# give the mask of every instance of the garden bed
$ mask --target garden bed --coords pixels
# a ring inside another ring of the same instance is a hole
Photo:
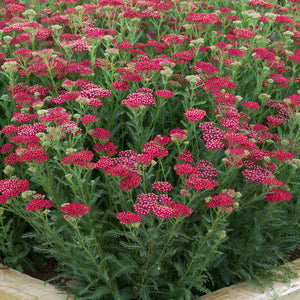
[[[289,279],[291,273],[283,267],[300,241],[300,187],[299,183],[300,153],[299,113],[300,101],[299,81],[300,39],[299,0],[202,1],[136,0],[39,0],[29,1],[5,0],[0,3],[0,254],[3,264],[25,271],[34,262],[63,284],[69,283],[69,291],[79,299],[113,299],[117,300],[148,299],[191,299],[245,280],[261,283],[261,278],[272,281]],[[53,273],[53,266],[54,261],[60,273]],[[275,268],[281,268],[282,273],[270,272]],[[30,273],[43,279],[45,274]]]

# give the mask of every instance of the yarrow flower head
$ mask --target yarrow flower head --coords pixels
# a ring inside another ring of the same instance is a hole
[[[124,224],[124,223],[127,224],[138,222],[140,222],[144,219],[139,215],[131,212],[120,212],[116,214],[116,216],[119,220],[119,223]]]
[[[105,129],[106,128],[94,128],[94,129],[89,131],[89,132],[93,138],[100,140],[102,142],[107,142],[109,141],[109,137],[111,134],[111,132],[110,131]]]
[[[191,152],[187,150],[182,150],[181,155],[180,153],[177,157],[177,159],[182,160],[182,161],[191,163],[193,162],[193,158]]]
[[[159,191],[160,192],[164,192],[164,193],[172,190],[173,187],[172,187],[171,183],[167,182],[162,182],[156,181],[158,182],[155,182],[151,185],[152,189],[155,189]]]
[[[122,100],[121,104],[126,105],[131,109],[133,109],[143,106],[155,105],[155,99],[151,93],[137,92],[139,93],[133,93],[128,95],[126,99]]]
[[[238,37],[245,39],[251,39],[255,34],[255,32],[247,28],[235,28],[237,29],[233,29],[233,33]]]
[[[24,180],[16,179],[2,179],[4,180],[0,180],[0,194],[1,192],[0,199],[0,203],[6,203],[9,199],[9,197],[15,197],[19,195],[23,192],[27,190],[29,187],[29,181],[25,179]]]
[[[94,153],[88,150],[84,150],[74,153],[72,153],[65,157],[61,160],[61,163],[67,165],[72,164],[82,166],[86,168],[89,168],[93,166],[93,165],[91,162],[92,158],[93,160]]]
[[[194,187],[194,189],[198,191],[204,189],[214,189],[217,185],[218,187],[218,183],[216,180],[210,179],[205,179],[196,177],[194,178],[188,179],[184,182],[186,183],[187,187],[191,188]]]
[[[50,208],[54,205],[50,200],[46,199],[45,199],[34,198],[30,200],[29,204],[25,206],[25,210],[30,211],[34,211],[34,212],[38,210],[43,210],[45,208]]]
[[[148,155],[152,156],[152,158],[156,157],[161,158],[166,156],[170,154],[169,153],[165,148],[155,142],[151,141],[147,143],[146,143],[143,148],[142,151],[144,154],[148,154]]]
[[[272,188],[266,195],[265,200],[271,202],[279,202],[288,201],[292,199],[292,194],[285,190],[276,188]]]
[[[133,205],[134,208],[136,213],[143,215],[146,215],[150,213],[151,209],[155,208],[158,204],[158,196],[152,193],[146,194],[142,193],[137,196],[138,204]]]
[[[44,149],[41,148],[43,147],[34,145],[33,147],[25,148],[16,148],[15,151],[18,157],[17,161],[15,162],[23,163],[27,161],[29,162],[32,161],[37,163],[38,162],[44,162],[49,159],[49,157]]]
[[[173,208],[167,206],[157,205],[152,209],[155,216],[159,218],[166,219],[172,217],[175,213],[174,209],[171,209]]]
[[[186,117],[188,121],[197,121],[201,120],[206,116],[206,112],[200,109],[196,108],[190,108],[189,110],[188,108],[185,114]]]
[[[250,102],[245,102],[241,104],[243,106],[247,108],[248,109],[253,109],[255,110],[260,108],[260,106],[257,102],[253,102],[249,101]]]
[[[276,159],[280,161],[284,161],[288,160],[289,161],[293,161],[291,160],[295,157],[293,153],[283,150],[274,150],[273,149],[272,154]]]
[[[219,173],[217,169],[214,168],[213,164],[209,162],[204,160],[201,160],[196,163],[196,166],[199,172],[198,173],[199,177],[202,178],[208,178],[217,177]]]
[[[176,128],[172,129],[169,133],[170,138],[171,136],[172,141],[176,141],[177,140],[181,141],[186,139],[187,137],[188,136],[186,131],[179,128]]]
[[[117,150],[115,144],[111,142],[109,142],[102,144],[103,143],[98,143],[94,144],[94,149],[100,152],[105,152],[110,155],[113,155],[117,153]]]
[[[176,95],[171,91],[169,90],[156,90],[154,94],[159,97],[164,98],[171,98]]]
[[[212,196],[206,204],[207,207],[213,208],[220,207],[222,211],[223,210],[228,211],[233,209],[234,201],[231,196],[226,193],[219,193],[219,194]]]
[[[72,203],[67,203],[62,205],[60,209],[59,210],[67,214],[63,216],[66,219],[70,219],[73,217],[77,217],[82,216],[88,212],[90,211],[90,207],[87,205],[74,202]]]
[[[85,115],[79,118],[78,120],[82,122],[82,124],[92,123],[98,120],[98,117],[93,115],[87,114],[89,115]]]

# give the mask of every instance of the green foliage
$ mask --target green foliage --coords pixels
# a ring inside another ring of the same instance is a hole
[[[18,269],[16,270],[23,271],[24,266],[28,268],[29,263],[28,255],[31,249],[27,242],[22,239],[22,235],[27,228],[28,231],[28,224],[21,218],[2,209],[0,211],[0,253],[1,263],[12,267]]]

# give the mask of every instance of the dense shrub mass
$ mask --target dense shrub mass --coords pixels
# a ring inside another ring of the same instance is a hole
[[[263,277],[287,279],[292,271],[284,268],[275,273],[270,270],[281,265],[299,242],[300,191],[299,187],[300,149],[299,145],[300,69],[300,37],[299,0],[239,1],[102,0],[96,1],[61,0],[47,1],[5,0],[0,3],[0,90],[0,144],[0,255],[3,263],[26,271],[31,264],[42,265],[49,259],[57,261],[61,277],[77,281],[67,291],[76,295],[78,299],[189,299],[241,280],[250,280],[260,284]]]

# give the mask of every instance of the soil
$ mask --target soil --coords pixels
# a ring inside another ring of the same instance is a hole
[[[57,276],[61,273],[57,271],[58,263],[54,260],[48,260],[45,265],[41,266],[33,271],[29,270],[26,270],[25,273],[30,276],[37,279],[44,281],[50,280],[49,283],[54,285],[55,284],[61,284],[65,285],[67,279],[61,278],[51,280],[49,279],[57,277]]]
[[[300,258],[300,245],[298,245],[294,251],[290,253],[290,261],[296,260],[296,259]]]

